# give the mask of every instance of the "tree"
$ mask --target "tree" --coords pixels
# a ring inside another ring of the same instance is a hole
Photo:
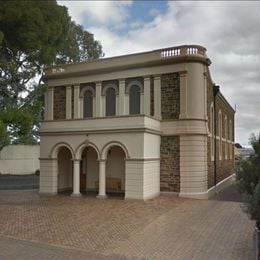
[[[235,143],[235,147],[238,148],[243,148],[241,144],[237,143]]]
[[[44,1],[36,0],[31,1],[7,1],[1,2],[0,9],[0,115],[0,148],[11,142],[30,143],[37,139],[37,132],[41,115],[43,96],[46,87],[41,80],[44,68],[48,65],[84,61],[88,59],[99,58],[102,54],[102,48],[100,44],[94,40],[94,36],[72,21],[68,14],[67,7],[57,5],[55,0]]]
[[[257,136],[253,134],[250,138],[250,143],[254,149],[255,154],[251,155],[249,159],[242,161],[241,166],[237,174],[237,184],[240,190],[243,194],[244,208],[245,211],[250,214],[251,218],[256,220],[257,227],[260,229],[260,135]]]
[[[81,25],[77,25],[73,20],[69,26],[68,34],[63,44],[58,53],[56,63],[60,64],[80,62],[96,59],[103,55],[102,48],[99,42],[94,39],[94,35],[85,30]]]

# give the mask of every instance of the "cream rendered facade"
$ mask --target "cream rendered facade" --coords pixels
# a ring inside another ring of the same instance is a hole
[[[212,189],[208,187],[208,136],[209,138],[207,99],[207,75],[210,62],[206,55],[206,48],[196,45],[185,45],[141,53],[96,60],[84,63],[74,64],[50,68],[46,71],[45,80],[48,85],[48,90],[45,97],[45,120],[41,123],[40,170],[40,193],[47,194],[57,194],[59,190],[72,189],[72,196],[80,196],[82,188],[81,181],[82,170],[87,175],[83,190],[93,190],[98,182],[98,198],[106,198],[108,177],[120,179],[122,190],[125,194],[125,199],[139,199],[146,200],[157,196],[161,193],[160,184],[161,138],[169,136],[179,136],[179,173],[180,179],[179,196],[198,198],[208,198]],[[177,119],[162,119],[162,75],[176,73],[179,77],[179,113]],[[139,114],[130,114],[130,97],[129,90],[132,85],[140,87],[140,105]],[[106,100],[105,93],[107,88],[114,88],[116,93],[115,106],[115,116],[106,116]],[[63,100],[64,104],[63,118],[55,119],[55,100],[59,98],[55,91],[62,85],[65,89]],[[92,117],[84,117],[84,93],[91,88],[93,92]]]

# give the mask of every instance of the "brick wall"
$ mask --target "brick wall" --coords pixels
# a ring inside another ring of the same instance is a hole
[[[160,175],[160,190],[163,191],[169,191],[180,192],[180,140],[179,136],[162,136],[161,139],[161,149],[160,147],[161,152]]]
[[[219,138],[216,141],[216,177],[217,183],[223,180],[229,176],[234,173],[234,152],[232,148],[232,158],[230,158],[230,152],[231,146],[228,142],[227,156],[225,155],[226,151],[225,147],[226,143],[226,140],[222,140],[222,157],[220,161],[219,154]],[[222,137],[226,139],[225,133],[224,128],[224,123],[225,115],[227,115],[227,121],[228,133],[229,131],[229,121],[231,118],[232,124],[232,140],[234,143],[234,114],[230,107],[227,106],[221,99],[219,95],[216,95],[216,133],[218,138],[219,134],[218,127],[219,122],[218,121],[218,112],[220,108],[222,112]],[[214,162],[211,158],[211,138],[209,135],[207,144],[208,150],[207,156],[208,164],[208,188],[212,188],[215,184],[214,167]],[[210,106],[213,101],[213,85],[208,74],[207,85],[207,101],[208,127],[210,123]]]
[[[179,119],[180,109],[180,78],[179,73],[172,73],[170,74],[165,74],[161,76],[161,100],[162,108],[161,106],[162,119]]]
[[[54,120],[61,119],[65,119],[66,117],[66,90],[65,86],[54,87],[54,105],[53,112]]]

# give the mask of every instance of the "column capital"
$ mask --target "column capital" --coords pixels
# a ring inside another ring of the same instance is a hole
[[[102,85],[102,81],[97,81],[96,80],[95,85]]]
[[[188,73],[187,71],[180,71],[178,72],[180,76],[181,77],[186,77]]]
[[[153,74],[154,80],[157,80],[161,78],[161,74],[155,74],[154,76]]]
[[[150,81],[151,79],[151,75],[145,75],[147,76],[143,76],[144,81]]]
[[[125,82],[126,80],[126,78],[119,78],[118,81],[121,82]]]

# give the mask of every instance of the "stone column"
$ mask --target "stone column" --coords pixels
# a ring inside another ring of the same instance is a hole
[[[71,86],[66,86],[66,119],[71,119],[71,93],[72,95],[71,90]]]
[[[100,160],[99,163],[99,193],[97,197],[97,198],[101,199],[105,199],[107,198],[106,191],[106,160]]]
[[[71,196],[76,197],[77,197],[81,196],[80,189],[80,160],[75,160],[77,159],[73,160],[73,194],[72,192]]]
[[[154,78],[154,117],[158,119],[161,119],[161,79],[160,75],[155,75]]]
[[[79,98],[80,87],[79,85],[75,85],[74,88],[74,118],[76,119],[80,118],[80,113]]]
[[[95,111],[96,113],[96,117],[102,117],[102,101],[101,97],[102,98],[101,94],[102,88],[102,83],[100,82],[96,82],[96,96],[95,101],[96,107]]]
[[[125,79],[120,79],[119,82],[119,113],[117,114],[121,115],[125,115]]]
[[[187,72],[182,72],[184,73],[180,73],[180,119],[183,119],[188,117],[187,110],[187,77]]]
[[[150,76],[146,77],[144,77],[144,114],[150,116],[150,88],[151,83],[150,82]]]

